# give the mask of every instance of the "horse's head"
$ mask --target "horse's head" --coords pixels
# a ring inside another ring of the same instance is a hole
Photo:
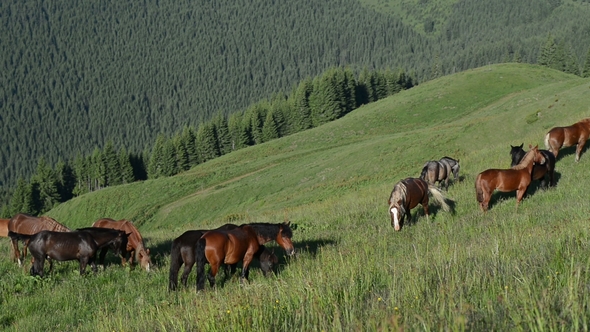
[[[539,151],[538,146],[532,147],[532,145],[529,145],[529,148],[535,153],[533,162],[536,164],[540,165],[544,165],[546,161],[545,156]]]
[[[143,249],[138,250],[137,256],[140,266],[148,272],[150,271],[151,264],[150,251],[151,250],[147,249],[141,248]]]
[[[291,239],[292,237],[292,231],[290,227],[290,222],[285,222],[279,226],[279,232],[278,232],[275,240],[279,246],[281,246],[286,252],[288,256],[292,256],[295,253],[294,246]]]
[[[515,166],[516,165],[521,161],[525,154],[525,150],[524,152],[523,147],[524,142],[519,146],[512,146],[511,144],[511,149],[510,153],[511,157],[511,167]]]
[[[401,230],[402,225],[403,217],[406,213],[405,206],[405,198],[406,188],[404,184],[400,182],[395,185],[393,190],[388,201],[389,207],[389,211],[391,222],[392,227],[397,231]]]
[[[115,255],[118,256],[126,249],[128,242],[128,238],[130,234],[131,233],[127,233],[124,231],[118,231],[119,234],[117,236],[112,242],[112,247]]]

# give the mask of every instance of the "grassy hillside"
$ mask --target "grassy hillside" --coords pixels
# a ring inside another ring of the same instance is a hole
[[[0,314],[0,325],[13,330],[51,328],[74,330],[226,330],[240,326],[240,330],[302,330],[449,329],[501,330],[522,329],[588,329],[590,300],[587,291],[589,280],[587,196],[589,154],[575,164],[571,149],[564,150],[557,165],[558,187],[544,192],[533,187],[517,211],[513,194],[495,195],[489,213],[479,212],[473,186],[475,175],[486,168],[508,168],[510,144],[541,144],[546,130],[557,125],[568,125],[590,114],[588,103],[589,80],[535,66],[507,64],[479,68],[431,81],[382,101],[362,107],[343,118],[318,128],[226,155],[175,177],[109,188],[77,198],[52,210],[49,215],[71,227],[87,226],[100,217],[133,219],[148,240],[157,268],[152,274],[113,266],[97,275],[77,276],[77,263],[58,263],[52,276],[39,281],[8,260],[8,241],[4,241],[0,263],[0,302],[6,310]],[[297,226],[294,235],[298,256],[290,261],[282,256],[278,276],[266,279],[254,268],[250,284],[241,287],[235,279],[219,284],[217,289],[195,294],[193,273],[190,288],[173,294],[167,292],[169,242],[187,229],[217,226],[227,222],[279,222],[287,219]],[[395,181],[418,174],[425,161],[447,155],[461,160],[461,181],[453,183],[447,194],[455,203],[455,214],[445,213],[431,204],[432,217],[427,222],[420,209],[418,221],[395,233],[390,225],[386,202]]]

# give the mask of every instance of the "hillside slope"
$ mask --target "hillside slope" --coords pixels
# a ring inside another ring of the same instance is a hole
[[[199,166],[178,176],[105,189],[76,198],[51,211],[50,215],[78,226],[104,216],[133,219],[145,229],[166,229],[218,224],[226,220],[249,220],[294,218],[289,211],[326,200],[336,201],[339,197],[380,190],[383,198],[395,181],[406,176],[417,176],[424,161],[447,155],[461,159],[463,174],[472,176],[479,170],[472,165],[507,166],[506,148],[511,144],[529,143],[542,144],[543,133],[554,125],[572,123],[589,111],[584,96],[589,81],[536,66],[510,64],[489,66],[445,77],[419,86],[395,97],[365,106],[342,119],[318,128],[230,154]]]

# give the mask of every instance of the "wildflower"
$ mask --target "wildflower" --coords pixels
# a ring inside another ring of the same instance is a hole
[[[382,301],[382,298],[380,297],[379,296],[377,300],[379,301]]]
[[[227,314],[230,314],[230,310],[227,310]]]
[[[398,307],[394,307],[394,310],[397,311],[399,310]]]

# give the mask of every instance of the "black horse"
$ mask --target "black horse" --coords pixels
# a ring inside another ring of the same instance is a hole
[[[197,242],[207,230],[189,230],[173,240],[170,255],[169,290],[176,290],[178,282],[178,271],[184,263],[184,269],[181,278],[181,282],[186,288],[188,277],[196,261],[196,252]],[[265,275],[269,272],[278,261],[275,255],[262,245],[273,240],[286,250],[288,255],[292,255],[294,251],[293,245],[291,239],[292,235],[292,231],[288,223],[280,223],[276,224],[268,223],[254,223],[250,224],[257,234],[259,243],[261,247],[254,257],[259,260],[262,270]],[[233,275],[236,270],[236,263],[229,265],[225,265],[226,276]],[[225,224],[215,230],[230,230],[240,227],[233,224]]]
[[[87,227],[85,228],[78,228],[77,231],[81,231],[89,233],[93,238],[98,247],[97,249],[109,248],[113,251],[115,256],[119,256],[126,248],[128,243],[128,235],[125,231],[107,228],[97,227]],[[104,261],[107,251],[108,250],[101,250],[99,257],[99,262],[105,269]]]
[[[90,232],[84,231],[62,232],[46,231],[42,231],[32,235],[28,235],[11,232],[8,234],[11,239],[24,241],[28,242],[28,247],[34,261],[29,273],[33,276],[37,275],[42,277],[44,273],[44,263],[46,258],[50,260],[50,265],[54,259],[60,261],[78,260],[80,264],[80,274],[83,275],[88,264],[90,264],[94,272],[97,272],[95,261],[95,256],[98,246]],[[119,233],[115,237],[121,238]]]
[[[420,178],[433,186],[437,182],[442,186],[443,181],[445,189],[448,189],[450,177],[452,173],[456,181],[459,177],[459,173],[460,167],[459,161],[449,157],[445,156],[438,161],[434,160],[426,162],[421,172]]]
[[[538,150],[544,156],[545,160],[545,164],[535,164],[533,167],[532,173],[531,175],[533,180],[540,180],[541,188],[546,189],[547,187],[547,183],[546,174],[548,178],[549,187],[553,187],[555,184],[554,177],[554,173],[556,161],[555,155],[551,152],[547,150]],[[511,157],[511,167],[518,165],[526,153],[523,149],[523,143],[519,146],[512,146],[511,144],[511,149],[510,153]]]

